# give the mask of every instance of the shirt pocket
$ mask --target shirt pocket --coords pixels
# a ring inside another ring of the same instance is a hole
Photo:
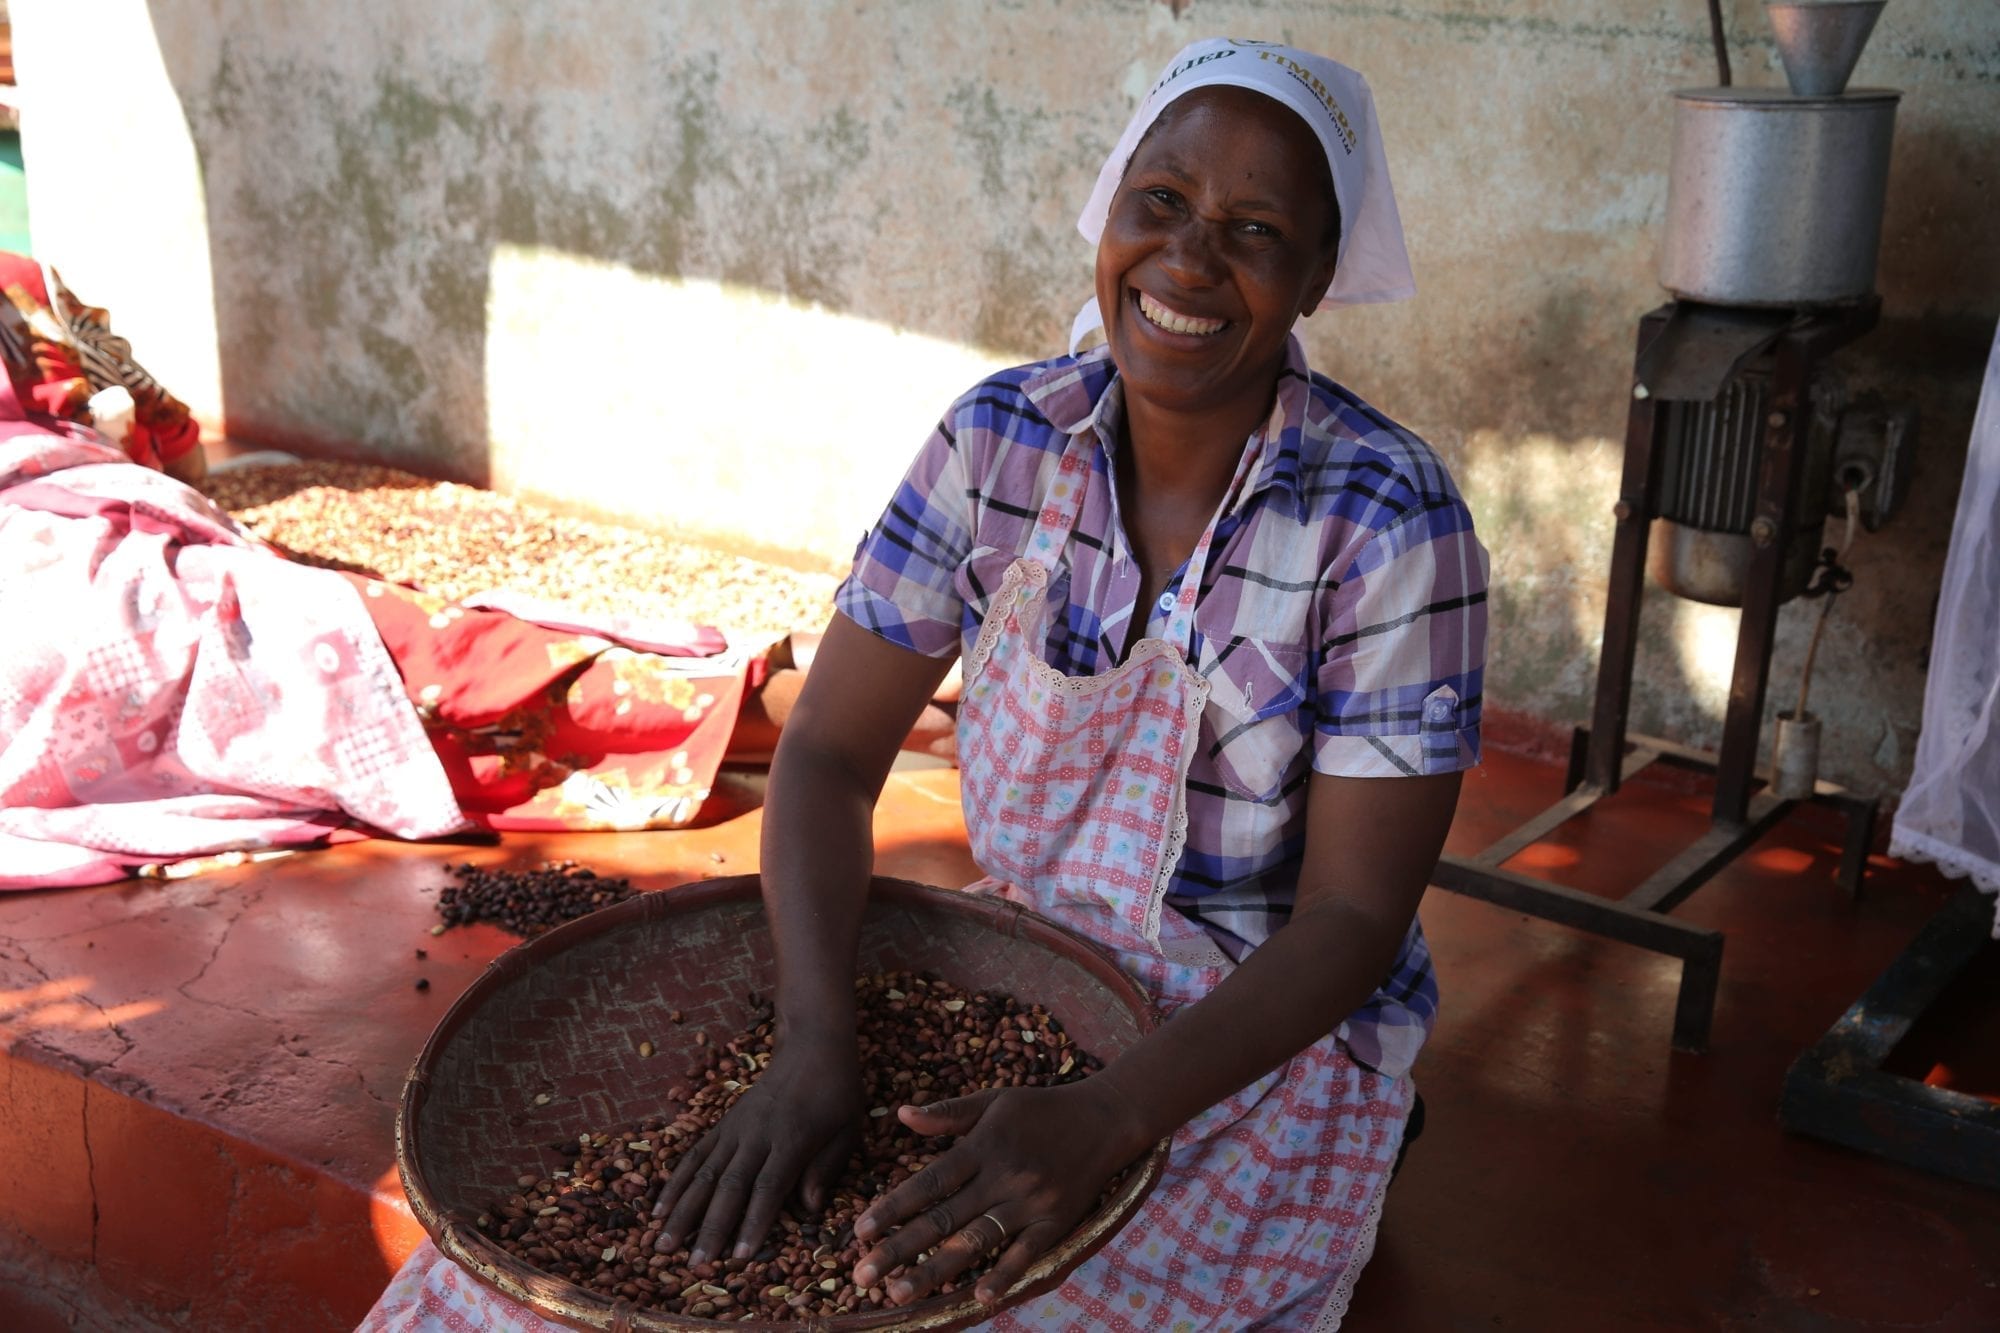
[[[1264,804],[1277,803],[1292,772],[1305,761],[1307,751],[1305,670],[1309,654],[1301,645],[1238,638],[1213,651],[1205,643],[1203,673],[1211,688],[1204,716],[1204,752],[1224,785],[1238,796]]]

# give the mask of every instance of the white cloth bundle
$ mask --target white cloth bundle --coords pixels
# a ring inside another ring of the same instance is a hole
[[[1912,776],[1893,824],[1891,854],[1935,863],[1948,877],[1969,877],[1980,889],[2000,896],[2000,337],[1996,335],[1971,436],[1938,605],[1920,734]],[[2000,939],[2000,905],[1996,905],[1995,937]]]

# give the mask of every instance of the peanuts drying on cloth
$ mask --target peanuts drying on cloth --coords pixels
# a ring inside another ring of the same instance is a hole
[[[252,531],[303,563],[343,569],[413,586],[449,601],[501,589],[568,604],[588,613],[721,626],[750,638],[824,626],[830,618],[836,575],[798,571],[626,526],[572,518],[551,508],[471,486],[428,480],[396,469],[355,463],[310,461],[292,464],[240,466],[212,474],[202,485],[209,497]]]
[[[563,1165],[522,1179],[530,1182],[478,1215],[478,1230],[510,1253],[547,1273],[647,1309],[717,1320],[806,1320],[886,1306],[885,1285],[857,1289],[850,1276],[866,1249],[853,1235],[853,1223],[874,1201],[936,1159],[951,1141],[919,1137],[892,1115],[865,1115],[860,1142],[821,1217],[802,1216],[795,1201],[781,1214],[762,1250],[750,1258],[690,1266],[689,1246],[661,1255],[653,1251],[664,1222],[651,1217],[652,1205],[683,1152],[707,1135],[771,1060],[775,1025],[770,1004],[752,996],[750,1022],[737,1036],[705,1045],[706,1055],[685,1084],[671,1088],[663,1115],[621,1129],[572,1135],[552,1146]],[[1100,1061],[1078,1049],[1047,1009],[992,992],[967,992],[928,974],[895,973],[862,978],[856,985],[864,1102],[870,1109],[939,1101],[990,1088],[1057,1085],[1101,1069]],[[968,1287],[992,1266],[990,1257],[939,1289],[944,1294]]]

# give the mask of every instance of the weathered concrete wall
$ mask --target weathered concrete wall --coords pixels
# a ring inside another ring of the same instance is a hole
[[[1494,555],[1496,624],[1490,702],[1565,725],[1588,712],[1635,318],[1660,300],[1653,261],[1665,204],[1670,88],[1715,81],[1699,0],[1404,0],[1401,4],[1260,0],[882,0],[865,4],[608,1],[307,5],[271,0],[24,0],[13,9],[28,109],[24,134],[38,243],[90,298],[107,302],[160,374],[238,436],[378,457],[837,566],[943,405],[984,368],[1058,350],[1091,268],[1073,214],[1138,93],[1181,43],[1218,32],[1289,40],[1343,57],[1374,82],[1422,292],[1414,302],[1313,320],[1314,361],[1435,440],[1457,468]],[[1835,615],[1815,685],[1833,775],[1870,790],[1904,777],[1920,712],[1923,649],[1982,357],[2000,301],[2000,254],[1988,204],[2000,163],[2000,9],[1987,0],[1889,5],[1855,82],[1904,89],[1882,260],[1885,326],[1844,359],[1854,381],[1917,400],[1925,417],[1922,468],[1905,514],[1856,548],[1857,586]],[[1726,694],[1734,615],[1658,597],[1648,611],[1636,724],[1712,743]],[[1782,82],[1757,0],[1728,0],[1738,82]],[[1794,690],[1810,615],[1787,607],[1773,696]],[[64,97],[90,69],[88,99]]]

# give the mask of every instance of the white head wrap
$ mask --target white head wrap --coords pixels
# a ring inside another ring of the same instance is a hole
[[[1290,108],[1312,128],[1326,155],[1341,216],[1334,279],[1323,301],[1335,305],[1393,302],[1414,296],[1415,288],[1370,91],[1359,73],[1323,57],[1278,44],[1222,38],[1193,43],[1174,57],[1138,107],[1106,162],[1078,221],[1078,230],[1093,246],[1099,242],[1114,197],[1138,143],[1168,105],[1187,93],[1206,86],[1231,85],[1254,90]],[[1071,348],[1103,324],[1095,297],[1082,308],[1072,328]]]

